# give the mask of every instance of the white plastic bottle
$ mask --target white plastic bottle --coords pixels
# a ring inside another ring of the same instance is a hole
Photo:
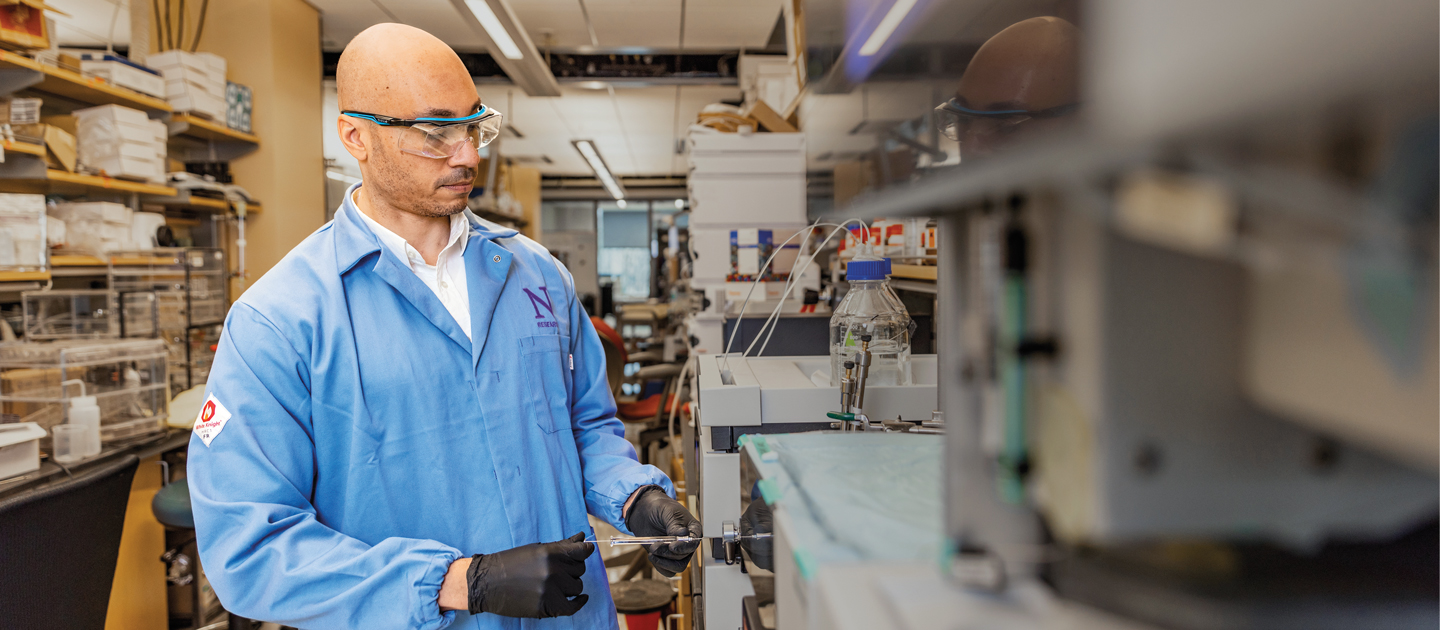
[[[98,455],[101,450],[100,428],[101,422],[100,411],[94,396],[79,396],[70,398],[70,405],[68,423],[72,425],[83,427],[78,450],[81,457],[86,458]]]
[[[838,385],[843,374],[845,361],[854,361],[864,335],[871,335],[869,348],[872,355],[866,386],[912,385],[910,360],[911,336],[911,321],[902,303],[887,281],[891,266],[889,259],[879,259],[872,256],[859,255],[848,263],[846,278],[851,287],[835,310],[830,325],[831,386]]]

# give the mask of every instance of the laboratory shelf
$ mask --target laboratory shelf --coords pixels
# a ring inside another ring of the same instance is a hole
[[[88,77],[74,71],[40,63],[11,51],[0,51],[0,93],[7,94],[26,89],[62,97],[84,104],[94,105],[115,104],[146,111],[168,112],[173,110],[164,100],[116,86],[99,77]]]
[[[933,266],[923,265],[895,264],[892,268],[891,276],[895,278],[901,278],[923,280],[935,280],[937,277],[937,267]]]
[[[45,153],[45,148],[43,145],[29,142],[14,140],[5,140],[3,143],[3,148],[6,153],[14,153],[31,155],[44,158]]]
[[[193,195],[184,190],[178,190],[176,195],[149,197],[142,199],[146,203],[156,204],[174,208],[186,208],[206,212],[225,212],[230,209],[230,205],[226,200],[222,199]]]
[[[237,142],[246,143],[258,146],[261,138],[253,134],[231,129],[221,124],[189,114],[177,113],[171,115],[167,121],[167,126],[171,136],[182,136],[204,141],[223,142]]]
[[[48,271],[0,271],[0,282],[28,282],[49,280],[52,274]]]
[[[20,176],[0,179],[0,192],[23,193],[85,194],[101,192],[134,193],[150,195],[172,196],[176,194],[175,188],[153,184],[117,179],[104,176],[78,174],[56,169],[46,169],[43,177],[30,177]]]
[[[231,161],[259,149],[260,138],[256,135],[231,129],[222,123],[205,119],[189,114],[170,114],[166,121],[168,131],[171,157],[183,161]]]

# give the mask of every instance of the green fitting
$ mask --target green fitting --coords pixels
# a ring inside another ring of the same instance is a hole
[[[855,416],[853,413],[827,412],[827,417],[837,420],[846,421],[855,421]]]
[[[758,481],[757,485],[766,504],[772,506],[776,505],[782,499],[782,494],[774,480],[768,479]]]

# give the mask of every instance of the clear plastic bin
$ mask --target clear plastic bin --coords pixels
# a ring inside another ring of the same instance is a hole
[[[105,290],[52,290],[26,292],[22,293],[23,311],[23,327],[25,338],[33,341],[63,339],[89,339],[155,336],[157,312],[157,303],[154,292],[119,293]],[[123,312],[119,307],[123,301]]]
[[[160,330],[170,330],[223,322],[228,306],[226,290],[228,272],[223,251],[215,248],[157,248],[151,251],[117,252],[110,257],[109,279],[112,289],[123,292],[149,290],[157,292]]]
[[[33,340],[101,338],[116,338],[120,336],[120,325],[117,293],[104,290],[52,290],[48,291],[27,291],[22,294],[25,339]]]
[[[102,440],[109,442],[163,430],[168,411],[168,373],[164,342],[159,339],[130,339],[126,340],[65,340],[42,343],[24,342],[0,344],[0,411],[7,421],[35,422],[47,431],[64,421],[69,398],[81,392],[76,386],[61,387],[61,383],[77,379],[84,382],[86,395],[94,396],[100,409]],[[50,448],[47,438],[41,448]]]

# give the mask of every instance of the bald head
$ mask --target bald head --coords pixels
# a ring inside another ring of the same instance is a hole
[[[978,50],[970,62],[957,88],[957,96],[966,107],[983,110],[1021,109],[1035,111],[1073,103],[1077,101],[1079,80],[1078,71],[1079,30],[1067,21],[1054,17],[1036,17],[1013,24],[991,38]]]
[[[470,74],[454,51],[442,41],[425,31],[402,24],[387,23],[373,26],[358,34],[345,48],[337,65],[336,75],[338,102],[341,110],[353,110],[403,118],[426,117],[459,117],[473,112],[479,100]]]
[[[370,27],[353,38],[340,57],[336,71],[337,94],[340,110],[404,119],[464,117],[477,112],[481,104],[473,79],[457,55],[443,42],[425,31],[399,24],[382,24]],[[445,217],[464,210],[478,167],[477,145],[468,142],[447,158],[435,158],[416,151],[432,141],[429,128],[380,124],[362,117],[340,115],[337,121],[338,135],[349,153],[359,162],[363,183],[356,200],[373,219],[395,211],[427,217]]]

